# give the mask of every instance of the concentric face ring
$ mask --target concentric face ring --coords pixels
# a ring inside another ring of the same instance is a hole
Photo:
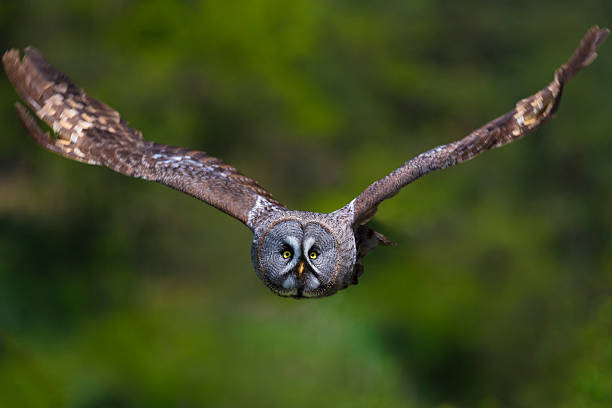
[[[281,296],[287,296],[300,298],[325,296],[329,288],[333,286],[338,272],[339,257],[338,243],[331,230],[321,223],[313,221],[304,224],[297,219],[289,218],[280,220],[271,225],[258,241],[256,248],[256,256],[253,260],[255,268],[260,278],[272,291]]]

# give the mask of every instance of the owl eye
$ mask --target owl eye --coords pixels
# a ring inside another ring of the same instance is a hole
[[[315,259],[317,258],[318,254],[315,250],[309,252],[309,258],[314,260]]]
[[[286,250],[282,252],[282,255],[284,259],[287,259],[291,257],[292,256],[292,252],[290,250]]]

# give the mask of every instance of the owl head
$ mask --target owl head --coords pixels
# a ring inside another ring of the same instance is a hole
[[[355,245],[354,234],[346,228],[346,223],[337,223],[337,217],[327,217],[323,214],[300,212],[289,212],[297,214],[287,214],[269,223],[255,234],[252,247],[252,261],[258,277],[274,292],[281,296],[300,298],[322,297],[332,295],[352,282],[355,259]]]

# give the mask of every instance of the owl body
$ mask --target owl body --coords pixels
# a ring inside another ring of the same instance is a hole
[[[380,203],[398,193],[404,186],[433,171],[446,168],[466,161],[489,149],[507,144],[534,131],[551,118],[557,110],[564,86],[575,74],[595,60],[598,48],[611,31],[594,26],[586,34],[569,61],[556,70],[552,82],[535,94],[516,103],[513,109],[472,132],[460,140],[432,149],[413,158],[386,176],[374,182],[345,206],[329,214],[289,210],[255,181],[221,160],[199,151],[146,141],[140,132],[127,125],[117,111],[88,95],[65,75],[50,64],[38,50],[30,47],[26,48],[23,58],[18,50],[7,50],[2,59],[8,77],[21,97],[35,114],[52,128],[57,137],[53,138],[42,130],[27,108],[17,102],[17,112],[28,134],[44,148],[65,157],[85,163],[103,166],[123,174],[161,183],[193,196],[238,219],[253,231],[251,258],[257,275],[267,287],[280,296],[307,298],[328,296],[356,282],[363,271],[363,257],[379,244],[391,244],[385,237],[365,225],[375,214]]]

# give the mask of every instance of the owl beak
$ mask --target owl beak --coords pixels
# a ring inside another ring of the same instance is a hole
[[[298,267],[298,278],[302,278],[301,277],[303,273],[304,267],[305,266],[304,261],[300,261]]]

